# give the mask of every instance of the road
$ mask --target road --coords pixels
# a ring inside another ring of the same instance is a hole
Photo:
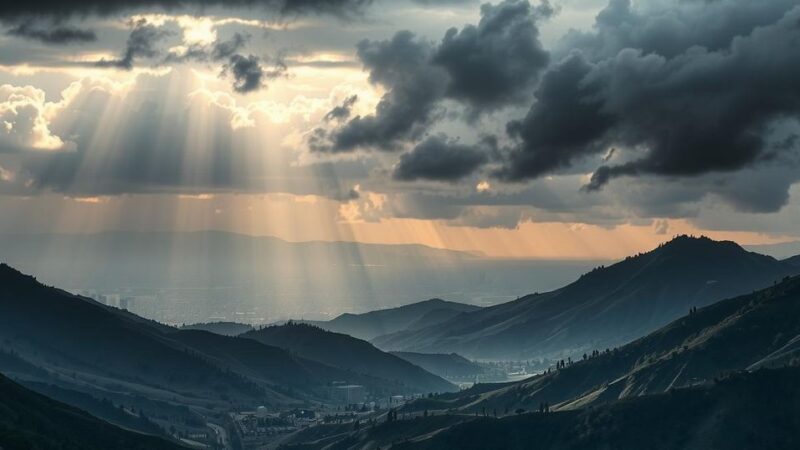
[[[232,446],[228,437],[227,432],[224,427],[213,423],[208,422],[206,425],[214,430],[217,436],[217,440],[222,443],[224,449],[228,450],[232,450]]]

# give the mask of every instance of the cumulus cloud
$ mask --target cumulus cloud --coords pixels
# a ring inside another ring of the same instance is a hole
[[[454,182],[466,177],[488,162],[489,158],[486,151],[476,146],[470,146],[461,144],[456,141],[448,139],[443,135],[434,135],[421,142],[411,151],[401,156],[393,174],[395,179],[406,181],[410,181],[422,179],[429,180]]]
[[[598,17],[598,38],[584,48],[574,49],[548,70],[536,92],[536,100],[525,118],[508,124],[508,132],[520,143],[498,175],[511,180],[523,180],[566,169],[587,156],[605,154],[612,145],[627,155],[627,159],[617,164],[606,164],[597,169],[584,189],[595,192],[616,177],[648,175],[673,176],[693,176],[714,172],[739,171],[779,156],[768,143],[776,122],[800,114],[800,61],[795,56],[800,37],[800,8],[780,0],[765,7],[756,7],[756,2],[686,2],[674,5],[671,22],[640,16],[626,0],[613,0]],[[694,28],[689,41],[680,31],[689,26],[679,21],[692,15],[680,12],[684,4],[691,11],[708,10],[700,16],[708,18],[712,26]],[[757,8],[761,13],[745,17]],[[612,38],[613,30],[618,30],[619,36]]]
[[[17,152],[27,150],[61,150],[73,148],[71,143],[65,142],[51,130],[49,120],[54,110],[58,109],[60,105],[46,102],[44,91],[31,86],[19,87],[5,84],[0,86],[0,153]]]
[[[357,53],[365,68],[370,71],[369,79],[371,83],[385,87],[388,91],[379,102],[374,115],[354,117],[342,126],[330,132],[327,144],[317,145],[314,150],[334,152],[345,152],[367,147],[382,150],[397,150],[400,143],[420,137],[438,117],[437,104],[445,91],[446,79],[442,70],[430,64],[433,47],[430,43],[420,40],[412,32],[404,31],[396,33],[392,39],[384,41],[361,41],[357,47]]]
[[[433,63],[444,68],[450,77],[446,92],[449,97],[466,103],[479,112],[526,100],[529,96],[525,93],[537,79],[541,68],[547,65],[548,55],[539,41],[539,33],[530,4],[526,1],[506,1],[497,5],[485,4],[481,7],[481,19],[477,26],[468,25],[459,30],[452,28],[446,33],[433,58]],[[538,10],[546,17],[553,13],[548,3]]]
[[[407,31],[398,32],[388,41],[361,41],[357,47],[358,57],[370,74],[369,81],[387,90],[372,115],[355,117],[334,130],[318,130],[312,135],[311,150],[333,152],[347,152],[359,149],[394,151],[422,137],[429,128],[444,116],[443,100],[450,99],[460,103],[470,110],[472,116],[518,102],[526,97],[525,91],[535,82],[541,69],[547,64],[548,58],[538,39],[537,19],[548,14],[549,8],[531,8],[529,1],[507,0],[497,5],[484,5],[481,10],[481,19],[477,26],[468,25],[461,30],[450,29],[439,44],[426,41]]]

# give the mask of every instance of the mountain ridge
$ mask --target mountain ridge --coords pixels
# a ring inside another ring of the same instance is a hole
[[[375,346],[390,351],[409,351],[427,353],[458,353],[476,359],[506,359],[555,358],[578,355],[587,350],[623,344],[658,328],[692,308],[707,305],[714,301],[767,286],[787,275],[795,274],[799,270],[771,257],[746,251],[733,242],[681,236],[648,252],[632,256],[607,267],[601,266],[583,275],[574,282],[554,291],[524,296],[517,300],[467,313],[445,322],[419,330],[406,331],[373,339]]]

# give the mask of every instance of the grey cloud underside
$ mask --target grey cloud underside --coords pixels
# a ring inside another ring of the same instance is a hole
[[[262,65],[262,59],[254,55],[245,56],[239,53],[246,45],[250,36],[235,32],[229,40],[218,40],[209,46],[193,44],[184,53],[177,55],[170,53],[162,58],[162,63],[209,62],[224,62],[221,75],[231,77],[233,90],[240,93],[254,92],[264,87],[266,82],[286,75],[288,68],[281,55],[275,57],[271,68],[265,69]],[[125,50],[120,58],[111,60],[104,59],[94,63],[96,67],[116,68],[126,70],[133,69],[136,58],[153,58],[160,57],[162,52],[158,46],[159,42],[170,35],[169,31],[148,23],[146,20],[142,19],[135,23],[127,41]]]
[[[476,146],[468,146],[448,139],[442,135],[437,135],[426,138],[411,151],[401,156],[393,174],[395,179],[406,181],[420,180],[419,179],[454,182],[466,177],[488,162],[489,158],[484,150]]]
[[[260,63],[260,58],[250,55],[246,57],[238,54],[233,54],[230,58],[224,69],[224,73],[229,73],[233,78],[233,89],[240,93],[246,93],[256,91],[263,87],[266,80],[272,80],[284,76],[287,71],[287,65],[279,58],[276,60],[273,68],[269,70],[265,70]]]
[[[354,94],[345,99],[342,104],[335,107],[325,114],[326,115],[322,118],[326,121],[339,120],[344,120],[350,117],[352,107],[358,101],[358,96]]]
[[[315,13],[328,13],[344,15],[350,15],[358,13],[366,6],[372,3],[372,0],[29,0],[31,1],[6,2],[0,10],[0,19],[7,21],[34,18],[62,18],[76,16],[99,15],[108,15],[137,10],[157,8],[169,11],[191,10],[192,13],[202,13],[205,8],[222,7],[238,8],[245,7],[261,8],[287,15]]]
[[[135,59],[140,57],[149,58],[156,57],[160,52],[157,47],[157,43],[169,34],[167,31],[153,25],[149,24],[144,20],[140,20],[134,26],[127,41],[125,50],[119,59],[109,60],[104,59],[96,62],[95,65],[99,67],[112,67],[130,70],[133,68]]]
[[[42,42],[48,44],[65,45],[70,44],[92,42],[97,40],[96,33],[92,30],[81,29],[73,26],[55,23],[43,24],[28,20],[17,24],[7,31],[8,35]]]

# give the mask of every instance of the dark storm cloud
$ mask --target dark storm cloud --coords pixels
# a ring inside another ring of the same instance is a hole
[[[389,90],[380,101],[374,115],[354,118],[330,134],[330,144],[320,146],[317,150],[336,152],[345,152],[364,147],[376,148],[382,150],[396,150],[400,142],[414,139],[422,135],[439,116],[437,105],[445,90],[447,80],[442,70],[429,63],[433,47],[430,43],[417,39],[410,31],[396,33],[390,41],[361,41],[357,47],[357,53],[365,68],[370,71],[369,79],[371,83],[383,86]]]
[[[393,174],[395,179],[409,181],[422,179],[440,181],[457,181],[472,174],[480,167],[488,162],[488,155],[483,149],[458,143],[441,135],[436,135],[428,138],[420,143],[411,151],[401,156]]]
[[[707,40],[696,37],[695,41],[709,43],[709,48],[681,41],[669,44],[652,36],[680,36],[678,31],[667,32],[669,23],[678,30],[686,28],[681,22],[659,22],[660,28],[654,31],[651,22],[637,16],[627,2],[615,0],[597,17],[602,40],[609,40],[609,27],[619,27],[625,44],[631,46],[606,57],[609,47],[576,49],[548,70],[536,92],[536,100],[525,118],[508,124],[509,134],[521,143],[499,175],[510,180],[528,179],[569,167],[586,156],[606,153],[612,145],[627,148],[628,160],[617,164],[607,164],[596,170],[585,190],[598,190],[615,177],[628,175],[694,176],[714,172],[729,172],[755,166],[778,155],[767,142],[777,120],[800,117],[800,60],[796,55],[800,43],[800,7],[788,8],[786,2],[777,1],[767,8],[773,15],[761,14],[756,17],[778,17],[772,24],[762,24],[739,35],[746,23],[755,27],[752,17],[745,20],[744,13],[752,11],[754,2],[711,1],[707,7],[723,16],[715,21],[710,17]],[[718,22],[732,23],[724,17],[741,17],[735,26],[715,27]],[[784,6],[784,14],[774,14],[775,4]],[[724,46],[722,29],[727,30],[728,42]],[[698,1],[681,4],[697,8]],[[664,55],[654,44],[661,41]],[[720,6],[730,9],[726,15],[721,13]],[[650,28],[632,30],[637,24]],[[754,197],[750,203],[764,201]]]
[[[63,18],[72,16],[107,15],[151,8],[158,8],[170,11],[189,9],[196,13],[202,12],[204,8],[217,7],[248,7],[263,8],[283,14],[329,13],[347,15],[360,12],[364,7],[372,3],[372,0],[32,0],[7,2],[0,9],[0,20],[15,20],[36,17]]]
[[[495,6],[485,5],[481,10],[482,18],[477,26],[468,26],[461,30],[451,29],[439,45],[421,39],[408,31],[397,32],[390,41],[361,41],[357,47],[357,54],[365,69],[370,72],[369,81],[388,90],[379,103],[374,115],[355,117],[342,126],[327,133],[321,129],[312,136],[311,148],[318,151],[347,152],[362,148],[392,151],[402,148],[402,144],[419,139],[445,113],[441,104],[444,99],[456,100],[470,109],[472,116],[526,99],[524,91],[534,83],[547,61],[547,55],[538,40],[538,31],[534,20],[551,13],[549,6],[532,9],[527,1],[508,0]]]
[[[34,40],[49,44],[63,45],[77,43],[83,43],[96,41],[97,37],[94,31],[79,28],[67,25],[50,23],[37,23],[31,20],[26,20],[7,31],[8,35],[26,39]]]
[[[151,58],[156,56],[160,53],[156,46],[157,42],[167,36],[168,32],[148,23],[143,19],[136,22],[128,38],[125,50],[123,54],[119,59],[111,60],[101,60],[95,63],[97,67],[114,67],[128,70],[132,70],[135,59],[140,57]]]
[[[224,68],[224,73],[229,74],[233,79],[233,89],[240,93],[247,93],[255,91],[263,87],[266,80],[273,80],[285,76],[287,71],[287,67],[281,56],[276,57],[273,65],[271,69],[266,69],[262,67],[260,58],[253,55],[243,56],[239,54],[230,55],[229,61]]]
[[[345,99],[342,104],[335,107],[325,114],[324,119],[325,121],[340,120],[344,120],[350,117],[351,113],[351,109],[358,99],[358,95],[352,95]]]
[[[465,102],[479,110],[491,109],[508,104],[526,100],[525,92],[536,80],[540,71],[548,62],[548,54],[542,47],[538,39],[539,33],[533,18],[530,4],[526,1],[507,1],[497,5],[485,4],[481,7],[481,20],[477,26],[469,25],[460,30],[453,28],[447,31],[433,58],[433,63],[442,66],[451,78],[446,93],[451,98]],[[546,16],[552,15],[552,10],[547,3],[538,10]]]

